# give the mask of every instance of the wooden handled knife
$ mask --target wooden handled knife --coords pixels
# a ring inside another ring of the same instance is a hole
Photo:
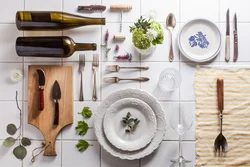
[[[38,92],[39,90],[38,97],[38,108],[41,112],[44,108],[44,94],[45,78],[45,72],[41,69],[37,69],[36,72],[37,70],[38,78]]]

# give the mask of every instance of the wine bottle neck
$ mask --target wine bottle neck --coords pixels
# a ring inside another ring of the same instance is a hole
[[[76,43],[75,46],[75,50],[77,51],[92,50],[96,50],[96,44],[94,43],[89,44],[91,43]]]

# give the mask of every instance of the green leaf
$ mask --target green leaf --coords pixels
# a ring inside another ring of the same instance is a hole
[[[3,146],[8,147],[10,147],[14,145],[16,140],[12,137],[9,137],[5,139],[3,143]]]
[[[17,129],[15,125],[14,124],[10,124],[8,125],[7,126],[7,133],[10,135],[14,135],[16,133]]]
[[[93,146],[90,144],[85,140],[79,140],[77,145],[75,146],[79,149],[77,150],[82,153],[83,152],[90,146]]]
[[[134,123],[134,118],[131,118],[128,120],[128,124],[132,123],[133,121]]]
[[[23,137],[21,141],[22,145],[25,146],[30,146],[31,144],[31,142],[29,138]]]
[[[81,115],[85,118],[90,118],[92,115],[92,111],[88,109],[90,108],[86,106],[82,109]]]
[[[79,121],[77,126],[74,128],[78,131],[78,135],[82,136],[86,134],[89,128],[88,124],[84,121]]]
[[[132,117],[131,116],[131,113],[129,111],[126,116],[128,118]]]
[[[17,146],[13,151],[13,153],[17,159],[23,160],[26,156],[27,155],[27,151],[26,148],[21,145]]]

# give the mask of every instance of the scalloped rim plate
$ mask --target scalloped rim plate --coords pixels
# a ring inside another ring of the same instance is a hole
[[[130,160],[139,159],[144,157],[152,153],[159,146],[163,139],[166,132],[166,123],[164,111],[158,101],[152,96],[148,94],[148,93],[138,89],[124,89],[126,90],[121,90],[114,93],[108,96],[97,109],[97,113],[95,114],[94,123],[94,130],[98,141],[103,148],[105,150],[112,155],[119,158],[124,159]],[[151,107],[155,114],[157,122],[157,129],[155,135],[152,140],[150,144],[149,144],[145,147],[139,150],[133,151],[125,151],[118,149],[115,147],[107,140],[103,130],[103,119],[105,115],[105,114],[112,105],[117,101],[124,98],[135,98],[139,99],[143,101]]]
[[[116,101],[110,108],[106,113],[104,117],[103,125],[105,134],[110,143],[119,149],[127,151],[133,151],[138,150],[144,147],[150,143],[155,134],[156,130],[156,118],[154,113],[152,109],[144,102],[138,99],[132,98],[126,98]],[[126,116],[129,111],[131,114],[131,118],[139,118],[140,122],[132,133],[125,132],[125,127],[122,121],[122,117]]]

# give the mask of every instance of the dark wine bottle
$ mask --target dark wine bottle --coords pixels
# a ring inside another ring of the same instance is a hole
[[[25,57],[48,57],[65,58],[70,56],[76,51],[96,50],[96,44],[94,43],[75,43],[70,37],[64,36],[53,36],[49,37],[18,37],[16,41],[16,51],[18,56]]]
[[[16,14],[16,25],[18,30],[35,30],[33,31],[41,30],[63,30],[70,29],[83,26],[94,25],[105,25],[106,21],[105,22],[105,18],[93,18],[80,16],[62,12],[42,11],[18,11]]]

